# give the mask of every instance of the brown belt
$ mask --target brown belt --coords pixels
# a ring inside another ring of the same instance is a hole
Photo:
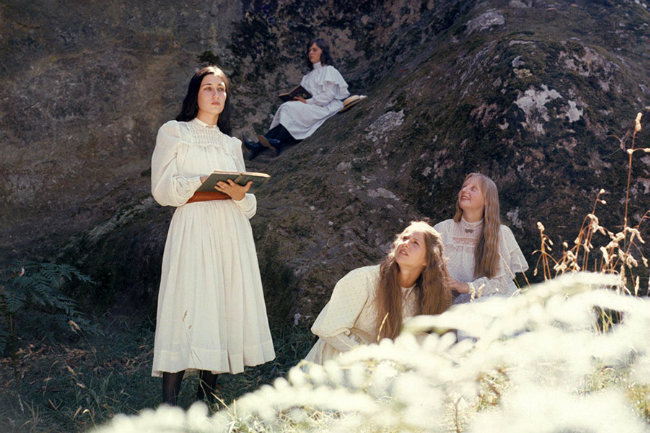
[[[193,196],[186,202],[189,203],[202,201],[219,200],[226,200],[232,198],[224,193],[217,191],[211,192],[213,191],[198,191],[193,194]]]

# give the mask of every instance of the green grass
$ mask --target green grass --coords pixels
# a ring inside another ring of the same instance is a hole
[[[74,341],[62,336],[63,341],[51,343],[33,338],[19,340],[17,380],[9,358],[0,358],[0,431],[8,433],[21,432],[81,432],[104,423],[118,413],[135,414],[143,409],[157,407],[161,400],[161,379],[151,377],[151,363],[153,355],[154,326],[151,320],[134,319],[129,317],[106,317],[97,320],[104,333],[103,337],[79,337]],[[222,401],[227,404],[277,377],[282,376],[305,355],[312,343],[312,337],[307,328],[287,327],[273,331],[277,356],[275,360],[261,366],[249,368],[243,373],[236,375],[224,374],[218,379],[222,390]],[[187,408],[192,404],[198,379],[195,375],[184,380],[179,400],[180,407]]]
[[[561,276],[530,288],[518,296],[460,305],[441,315],[415,318],[395,341],[385,340],[379,345],[361,346],[322,366],[305,363],[289,371],[286,377],[243,396],[234,403],[210,416],[204,406],[194,406],[185,412],[165,407],[104,425],[96,433],[139,433],[143,431],[263,433],[279,432],[286,433],[331,431],[364,432],[516,433],[541,431],[556,432],[613,432],[646,433],[650,422],[648,415],[648,340],[645,336],[650,317],[647,300],[597,288],[616,286],[622,282],[613,275],[581,273]],[[618,307],[626,319],[605,333],[596,326],[594,307],[606,312]],[[283,340],[287,351],[296,350],[305,341],[294,337]],[[456,329],[466,337],[457,342],[453,333],[443,333],[449,329]]]

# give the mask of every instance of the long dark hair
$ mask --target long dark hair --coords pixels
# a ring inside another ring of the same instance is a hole
[[[187,93],[183,101],[180,113],[177,115],[176,120],[185,122],[193,120],[198,114],[199,109],[198,104],[198,94],[203,78],[207,75],[214,75],[222,79],[226,86],[226,91],[228,94],[230,84],[228,79],[223,71],[216,66],[213,65],[204,67],[196,72],[191,79],[188,88]],[[229,135],[232,133],[231,119],[232,105],[231,107],[230,99],[227,95],[223,110],[219,116],[217,125],[222,133]]]
[[[308,53],[310,48],[312,44],[316,44],[322,51],[321,58],[321,65],[325,66],[326,65],[330,65],[334,66],[332,57],[331,57],[329,45],[324,39],[318,38],[310,41],[307,47],[306,64],[312,69],[313,65],[309,59]]]
[[[414,289],[418,297],[416,314],[424,314],[428,315],[439,314],[447,310],[452,305],[452,297],[450,289],[445,285],[445,279],[449,276],[443,256],[443,246],[440,234],[425,221],[415,221],[396,237],[391,250],[380,265],[380,274],[375,301],[377,309],[377,328],[379,332],[378,337],[394,339],[398,336],[402,326],[402,291],[399,284],[399,267],[395,259],[397,245],[403,233],[409,229],[423,233],[425,242],[426,264],[415,284]]]

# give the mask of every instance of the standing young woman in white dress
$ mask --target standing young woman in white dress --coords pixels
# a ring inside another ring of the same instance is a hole
[[[181,112],[174,121],[167,122],[159,129],[152,159],[152,194],[159,205],[176,207],[170,225],[164,251],[159,292],[152,375],[163,378],[163,403],[176,405],[184,372],[188,370],[200,370],[200,378],[197,399],[210,398],[214,394],[218,372],[238,373],[243,371],[245,365],[257,365],[273,359],[275,355],[268,322],[256,252],[249,219],[256,213],[256,197],[248,192],[250,185],[240,186],[231,181],[219,183],[211,197],[204,197],[198,201],[192,194],[213,170],[245,171],[240,140],[229,136],[231,107],[228,96],[229,82],[223,72],[214,65],[198,71],[191,79]]]
[[[263,135],[258,135],[258,142],[249,141],[242,136],[245,148],[249,153],[249,159],[253,159],[266,148],[274,149],[277,156],[284,146],[294,144],[310,136],[327,120],[343,108],[343,100],[349,96],[348,86],[339,71],[333,66],[328,43],[322,39],[315,39],[308,44],[307,64],[314,69],[301,79],[301,86],[311,93],[311,98],[296,97],[294,101],[288,101],[280,105],[275,114],[268,132]]]
[[[504,296],[511,296],[517,288],[513,280],[516,273],[528,270],[528,265],[511,230],[506,226],[501,224],[498,191],[495,183],[488,177],[479,173],[470,173],[465,179],[456,201],[456,212],[454,218],[440,222],[434,227],[442,236],[450,278],[449,287],[459,295],[454,300],[454,304],[469,302],[477,298],[495,295]]]
[[[391,250],[380,265],[361,267],[350,272],[337,283],[329,301],[320,313],[311,329],[319,338],[305,359],[320,364],[361,344],[375,343],[381,338],[397,338],[404,320],[416,315],[442,313],[450,307],[452,302],[451,292],[445,284],[448,275],[443,257],[443,248],[440,236],[427,222],[412,222],[395,240]]]

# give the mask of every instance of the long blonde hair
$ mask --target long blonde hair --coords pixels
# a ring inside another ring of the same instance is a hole
[[[478,181],[479,187],[484,200],[483,226],[474,254],[474,276],[491,278],[495,276],[498,270],[499,258],[499,236],[501,223],[498,190],[496,184],[488,177],[479,173],[469,173],[462,184],[464,185],[470,178],[475,177]],[[456,212],[453,219],[456,223],[460,223],[464,211],[460,208],[458,196],[457,195],[456,206]]]
[[[375,301],[377,309],[377,326],[380,338],[396,338],[402,328],[402,292],[399,282],[399,267],[395,260],[395,255],[399,240],[404,232],[410,229],[423,233],[425,242],[426,264],[422,272],[416,281],[414,289],[418,297],[416,314],[425,314],[429,315],[442,313],[450,307],[452,302],[451,290],[445,285],[445,280],[448,274],[445,262],[443,258],[443,247],[440,234],[425,221],[414,221],[406,229],[395,238],[391,250],[380,265],[380,274]]]

